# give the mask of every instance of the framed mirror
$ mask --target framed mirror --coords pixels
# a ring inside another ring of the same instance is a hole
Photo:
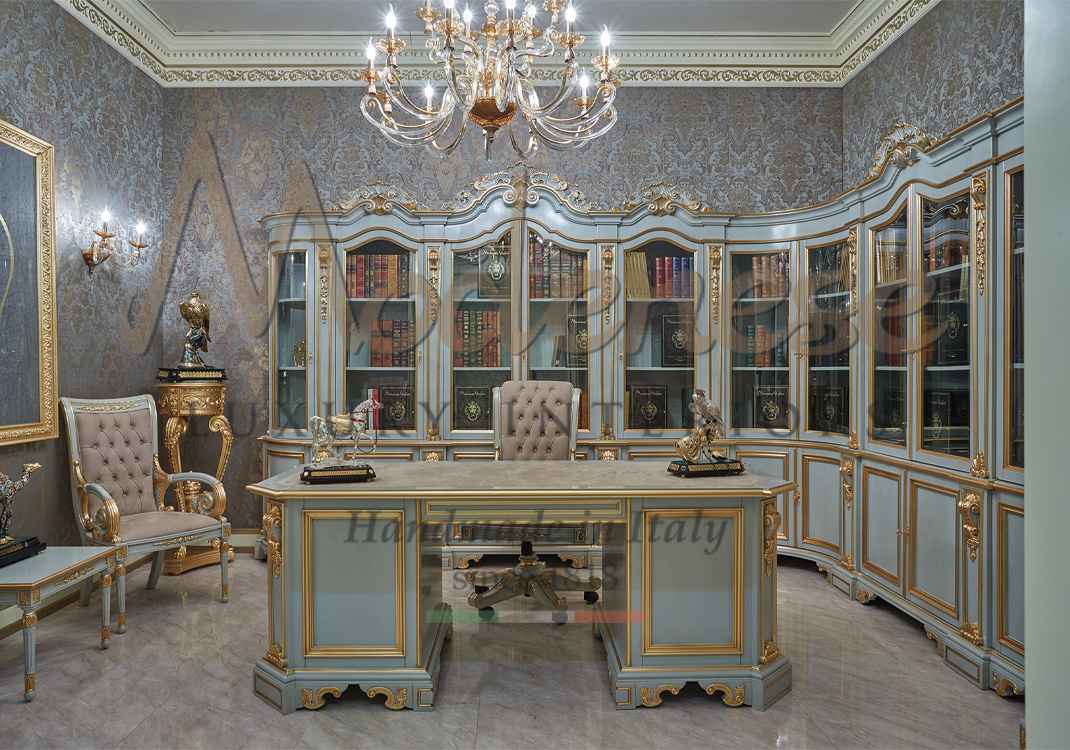
[[[58,434],[56,390],[55,230],[54,187],[54,150],[51,145],[5,122],[0,119],[0,384],[0,445],[55,438]]]

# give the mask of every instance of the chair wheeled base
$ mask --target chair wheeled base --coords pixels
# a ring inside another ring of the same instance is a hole
[[[534,553],[532,543],[523,540],[519,564],[513,568],[490,573],[466,572],[465,579],[476,586],[476,591],[468,597],[469,604],[483,612],[492,612],[492,605],[511,598],[523,595],[531,596],[553,610],[553,621],[559,623],[566,622],[567,599],[557,595],[554,584],[561,584],[566,588],[585,591],[585,600],[590,601],[588,595],[602,587],[600,578],[594,577],[585,580],[547,569]]]

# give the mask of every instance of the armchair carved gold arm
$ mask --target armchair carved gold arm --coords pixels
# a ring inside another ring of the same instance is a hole
[[[120,518],[118,508],[114,501],[100,484],[94,483],[87,483],[82,474],[79,460],[74,460],[73,466],[80,496],[81,522],[86,532],[90,534],[94,540],[111,544],[122,543],[119,536]],[[91,515],[89,509],[89,500],[91,496],[96,497],[102,505]]]
[[[154,488],[159,489],[182,482],[190,482],[210,487],[208,491],[195,495],[191,492],[187,495],[190,503],[190,512],[195,512],[225,522],[226,496],[222,483],[216,478],[200,472],[184,472],[176,474],[167,474],[160,466],[158,455],[154,455]],[[161,511],[173,511],[174,507],[162,505],[163,492],[160,492],[158,502],[158,506]]]

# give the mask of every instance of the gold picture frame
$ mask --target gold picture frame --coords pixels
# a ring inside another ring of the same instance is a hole
[[[4,395],[0,396],[0,445],[57,438],[55,266],[55,214],[54,149],[51,145],[0,119],[0,378],[5,381]]]

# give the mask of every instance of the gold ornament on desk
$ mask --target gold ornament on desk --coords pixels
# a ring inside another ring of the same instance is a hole
[[[25,463],[23,467],[23,473],[20,479],[13,479],[0,473],[0,540],[0,567],[12,563],[43,551],[46,546],[35,537],[23,537],[13,538],[8,534],[12,516],[11,507],[15,494],[25,486],[31,473],[40,468],[39,463]]]
[[[669,472],[683,477],[733,474],[744,472],[744,467],[741,461],[727,459],[724,450],[714,450],[712,443],[725,439],[725,430],[719,405],[707,398],[704,389],[695,389],[688,410],[703,420],[703,424],[696,423],[691,433],[675,442],[675,451],[682,458],[671,461],[668,468]]]

